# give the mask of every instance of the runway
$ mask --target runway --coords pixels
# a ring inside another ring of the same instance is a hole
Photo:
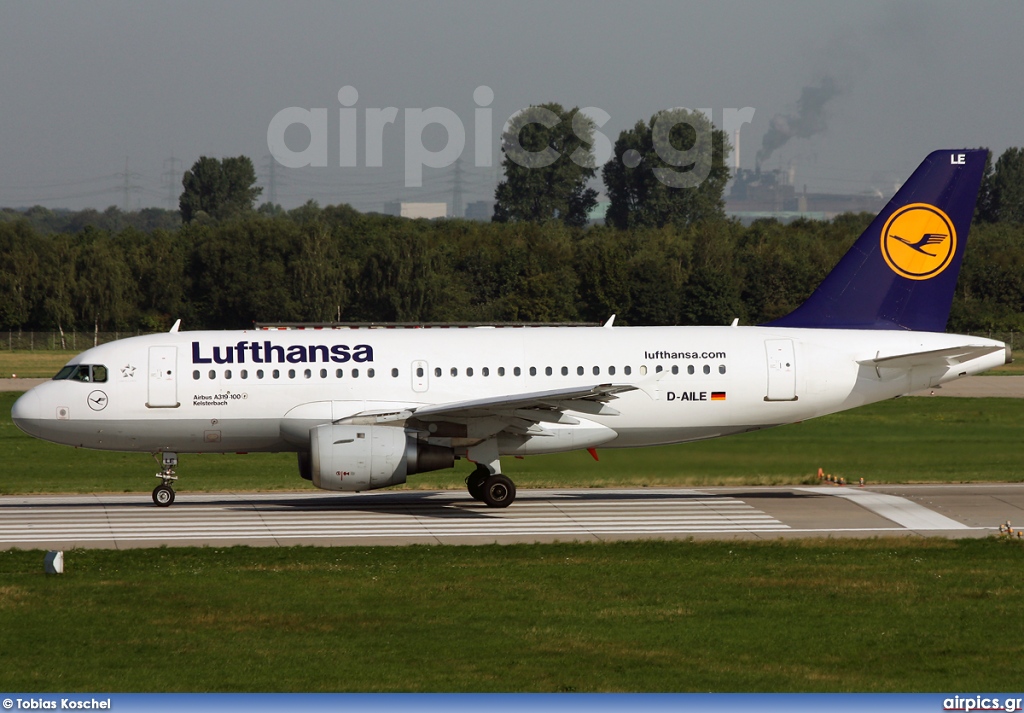
[[[460,491],[402,491],[359,494],[285,493],[210,494],[181,492],[172,508],[155,508],[147,494],[0,497],[0,549],[130,548],[168,546],[282,546],[302,544],[324,546],[434,544],[464,544],[641,539],[753,539],[904,536],[981,537],[992,535],[1007,520],[1024,525],[1024,484],[883,486],[866,488],[836,486],[604,490],[520,490],[517,501],[508,509],[490,509]]]

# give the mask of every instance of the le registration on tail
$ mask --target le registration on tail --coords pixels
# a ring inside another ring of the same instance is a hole
[[[992,368],[1010,360],[1007,345],[988,339],[944,333],[986,158],[985,150],[946,150],[930,154],[806,302],[788,316],[760,326],[614,327],[612,318],[602,327],[354,328],[179,332],[133,337],[89,349],[72,359],[53,379],[25,393],[13,406],[13,421],[29,435],[77,447],[162,454],[163,469],[152,499],[162,507],[174,502],[177,454],[208,452],[297,452],[299,474],[325,490],[362,491],[404,483],[409,475],[451,467],[462,457],[477,464],[467,481],[470,495],[492,507],[506,507],[515,499],[515,484],[501,472],[501,457],[555,453],[580,449],[640,447],[707,439],[795,422],[895,397]]]

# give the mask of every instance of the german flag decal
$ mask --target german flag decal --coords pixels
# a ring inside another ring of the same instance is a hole
[[[711,401],[722,401],[726,400],[726,392],[722,391],[723,392],[711,392]]]

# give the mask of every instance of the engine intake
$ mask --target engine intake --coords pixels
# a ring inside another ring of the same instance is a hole
[[[407,475],[454,467],[454,451],[450,448],[428,444],[420,441],[400,427],[378,426],[360,426],[327,424],[311,429],[310,434],[312,482],[320,489],[343,491],[363,491],[405,483]]]

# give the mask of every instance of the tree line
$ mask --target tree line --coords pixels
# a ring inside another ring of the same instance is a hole
[[[0,212],[0,330],[164,330],[180,317],[188,329],[248,328],[253,322],[329,321],[420,322],[601,322],[616,313],[618,324],[642,325],[760,323],[787,314],[806,298],[870,222],[872,215],[842,215],[828,222],[802,220],[786,225],[766,219],[746,227],[725,217],[723,191],[730,174],[723,162],[730,149],[726,136],[701,113],[665,110],[619,134],[611,159],[600,169],[611,201],[606,226],[585,226],[597,193],[587,185],[596,175],[593,122],[577,110],[546,103],[523,112],[502,136],[505,178],[497,188],[494,222],[411,220],[358,212],[346,205],[322,207],[312,201],[290,212],[270,203],[252,209],[260,193],[250,158],[200,159],[184,174],[178,211],[50,213],[44,209]],[[1015,147],[987,165],[950,323],[955,331],[1022,331],[1024,317],[1024,150]],[[689,186],[687,173],[702,180]]]
[[[828,222],[802,220],[786,225],[768,219],[745,226],[730,220],[710,220],[686,226],[615,228],[610,226],[572,227],[558,221],[486,223],[461,220],[423,221],[360,213],[345,205],[321,207],[312,202],[291,211],[252,211],[225,221],[188,223],[174,230],[103,230],[88,226],[75,233],[43,233],[25,219],[0,224],[0,330],[165,330],[179,317],[187,329],[245,328],[258,321],[543,322],[601,322],[616,313],[618,324],[648,325],[756,323],[784,315],[805,299],[870,222],[871,215],[842,215]],[[977,223],[972,229],[950,323],[952,330],[1024,331],[1024,226],[1016,222]]]

